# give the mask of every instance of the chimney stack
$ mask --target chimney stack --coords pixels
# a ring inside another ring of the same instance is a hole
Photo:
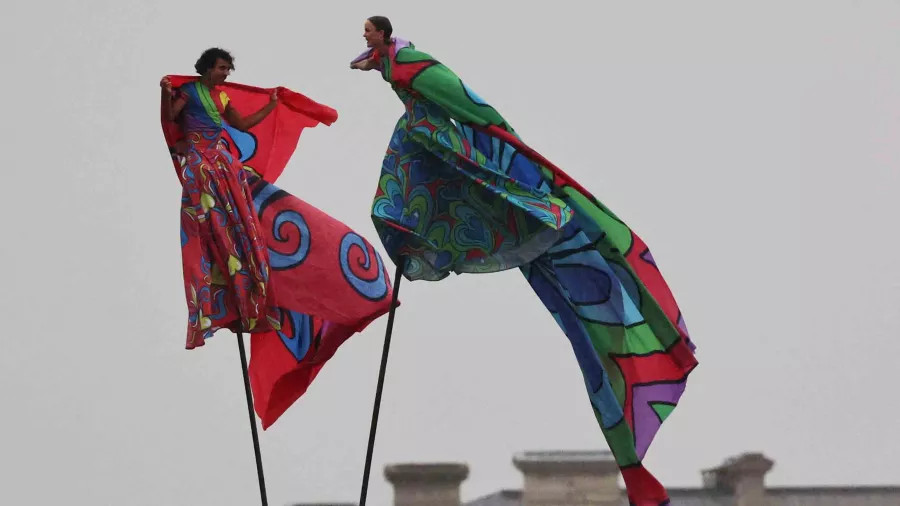
[[[549,451],[547,452],[527,452],[517,455],[513,461],[517,469],[523,473],[524,480],[523,495],[523,506],[618,506],[622,504],[623,496],[618,484],[619,471],[614,458],[609,451],[586,452],[582,451]]]
[[[468,476],[469,470],[467,465],[458,463],[434,463],[430,464],[396,464],[386,466],[384,473],[386,478],[392,485],[394,489],[394,506],[461,506],[461,500],[460,488],[462,483]]]
[[[733,494],[735,506],[768,506],[765,483],[765,475],[772,469],[774,462],[760,453],[746,453],[727,460],[720,467],[704,471],[703,476],[704,486]]]

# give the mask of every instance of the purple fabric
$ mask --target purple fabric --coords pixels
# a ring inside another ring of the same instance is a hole
[[[648,448],[653,438],[661,426],[661,421],[651,405],[655,403],[675,405],[687,386],[683,383],[663,383],[635,386],[632,400],[634,417],[633,421],[636,450],[639,458],[643,459]]]
[[[411,41],[396,37],[392,37],[391,39],[394,52],[398,50],[409,46]],[[356,58],[351,61],[351,65],[352,64],[365,60],[371,57],[374,51],[372,48],[368,48],[367,50],[359,54]]]

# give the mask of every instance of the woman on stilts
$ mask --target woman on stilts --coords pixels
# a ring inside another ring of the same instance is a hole
[[[651,441],[683,393],[688,375],[698,365],[682,314],[646,245],[629,227],[580,184],[524,142],[506,119],[441,62],[395,34],[388,18],[374,15],[365,21],[363,33],[368,49],[351,62],[351,68],[365,71],[378,70],[405,106],[383,159],[371,216],[384,246],[393,260],[406,259],[404,276],[411,280],[440,280],[454,273],[491,273],[518,267],[569,339],[581,368],[593,410],[623,475],[632,505],[658,506],[669,501],[663,486],[640,464]]]

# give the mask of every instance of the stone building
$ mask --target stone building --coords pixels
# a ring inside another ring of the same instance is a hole
[[[625,493],[619,485],[619,473],[610,452],[527,452],[514,456],[513,464],[523,475],[522,489],[504,490],[467,502],[461,501],[460,486],[468,476],[468,466],[461,463],[415,463],[387,465],[383,473],[394,489],[393,506],[629,506]],[[672,506],[900,506],[900,486],[890,487],[859,486],[855,487],[766,487],[765,477],[775,463],[759,453],[747,453],[726,460],[718,467],[702,471],[702,487],[668,488]],[[355,506],[349,504],[299,504],[294,506]]]

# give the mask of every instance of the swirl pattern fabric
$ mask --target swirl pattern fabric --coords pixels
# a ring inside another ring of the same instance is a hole
[[[258,177],[250,176],[250,184],[254,207],[270,256],[272,295],[272,316],[274,332],[254,333],[251,342],[250,374],[257,411],[265,430],[304,393],[323,366],[346,340],[390,310],[391,284],[387,269],[381,257],[367,240],[344,224],[311,205]]]
[[[389,310],[391,285],[384,263],[371,244],[349,227],[273,184],[296,148],[302,130],[321,123],[330,124],[338,118],[335,111],[290,90],[278,88],[280,103],[269,117],[248,132],[240,132],[226,123],[224,111],[229,104],[245,116],[268,102],[271,90],[230,83],[211,91],[192,78],[170,76],[177,94],[187,102],[177,124],[162,120],[163,132],[182,186],[181,247],[188,308],[187,349],[199,347],[220,328],[251,333],[251,356],[249,368],[255,408],[265,430],[274,423],[309,387],[322,367],[345,341]]]
[[[440,280],[452,273],[489,273],[518,267],[568,338],[582,372],[593,412],[624,476],[631,505],[658,506],[670,503],[665,489],[641,463],[662,423],[680,401],[689,373],[698,365],[681,311],[647,247],[634,231],[573,179],[526,144],[500,114],[445,66],[404,39],[394,39],[389,54],[365,53],[356,58],[372,58],[405,107],[386,151],[372,207],[372,218],[391,259],[410,258],[403,276],[411,280]]]

